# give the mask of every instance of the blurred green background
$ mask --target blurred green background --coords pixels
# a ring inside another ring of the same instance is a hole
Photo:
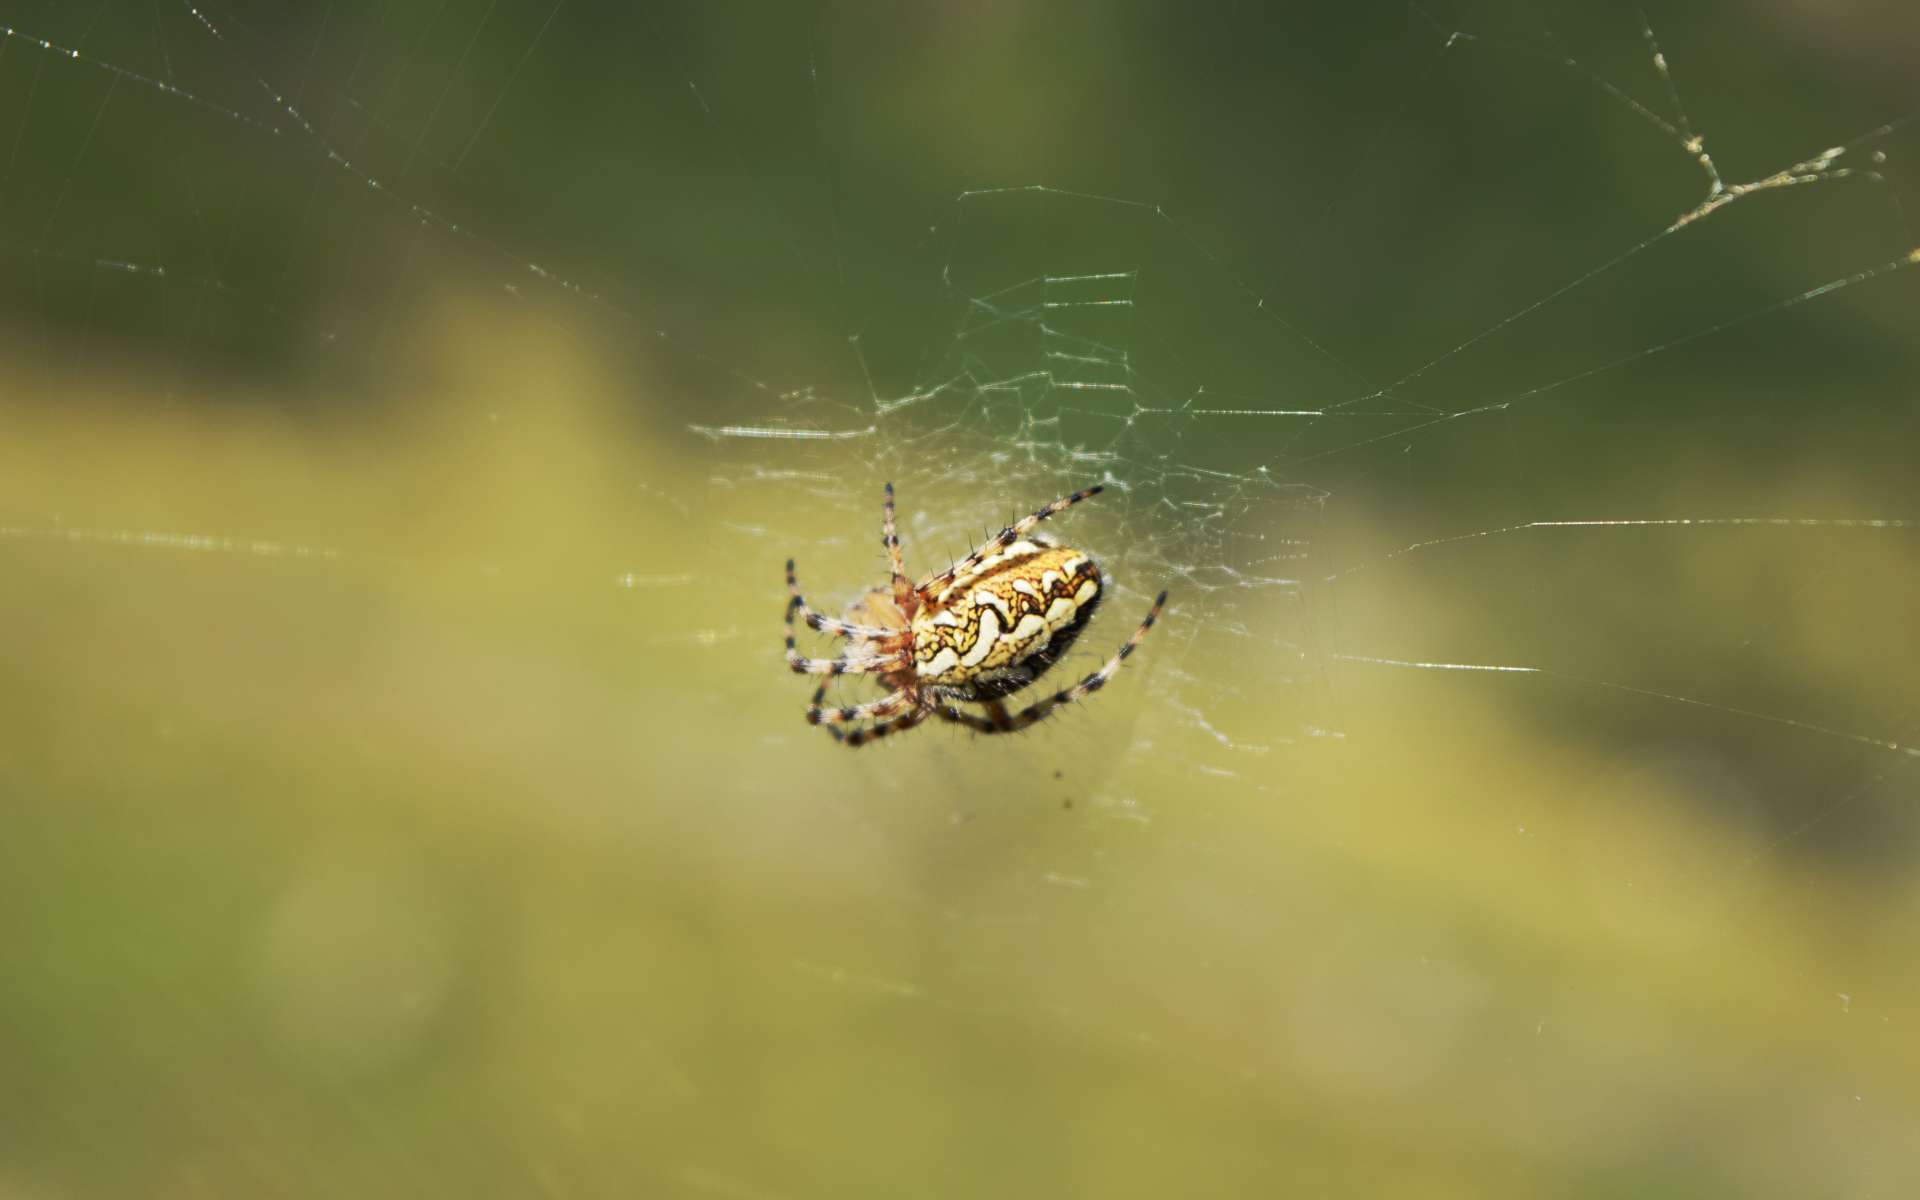
[[[1634,13],[1574,5],[634,5],[544,0],[187,5],[0,3],[0,979],[0,1199],[96,1196],[1905,1195],[1920,1187],[1919,556],[1919,513],[1912,71],[1920,19],[1886,5],[1686,5],[1648,13],[1679,92],[1676,108]],[[936,726],[851,754],[800,721],[808,689],[778,662],[785,557],[829,612],[878,579],[878,488],[897,480],[909,561],[928,571],[979,531],[1097,477],[1114,485],[1058,531],[1102,557],[1117,594],[1062,673],[1093,667],[1165,585],[1171,614],[1101,696],[1006,744]],[[1666,236],[1709,193],[1683,142],[1698,134],[1728,185],[1764,179],[1840,144],[1850,176],[1762,190]],[[1539,523],[1788,517],[1799,524],[1577,527]]]

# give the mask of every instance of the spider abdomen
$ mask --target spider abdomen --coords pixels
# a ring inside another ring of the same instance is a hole
[[[1037,678],[1070,646],[1100,603],[1103,577],[1091,557],[1080,550],[1023,539],[982,560],[976,569],[947,583],[914,616],[911,623],[915,674],[922,683],[961,698],[987,700],[1010,694]]]

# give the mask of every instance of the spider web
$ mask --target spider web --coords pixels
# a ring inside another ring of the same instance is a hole
[[[956,1192],[1121,1193],[1144,1177],[1271,1185],[1278,1159],[1315,1187],[1528,1195],[1580,1187],[1848,1195],[1913,1179],[1912,871],[1920,828],[1916,421],[1913,30],[1888,14],[1421,5],[1175,17],[1146,4],[942,14],[469,0],[281,5],[0,5],[0,377],[14,429],[0,467],[13,735],[0,763],[29,816],[0,865],[12,884],[6,1055],[51,1103],[1,1101],[0,1196],[246,1189],[295,1174],[322,1193],[435,1184],[737,1196],[843,1195],[947,1171]],[[1018,515],[1094,482],[1106,490],[1049,527],[1102,562],[1108,601],[1050,684],[1094,670],[1166,587],[1169,613],[1109,688],[1014,739],[933,726],[855,756],[798,720],[809,686],[778,667],[782,559],[825,613],[884,579],[879,491],[892,481],[911,573],[939,570]],[[1156,1132],[1125,1153],[1031,1139],[1080,1121]],[[155,1136],[100,1141],[77,1111]]]
[[[1137,607],[1161,585],[1192,599],[1185,640],[1222,660],[1257,654],[1264,685],[1306,688],[1294,719],[1234,722],[1237,689],[1176,666],[1165,718],[1183,722],[1227,750],[1260,752],[1306,737],[1343,736],[1320,694],[1328,664],[1527,675],[1702,707],[1912,758],[1894,719],[1866,731],[1608,678],[1545,646],[1521,662],[1499,648],[1476,661],[1435,661],[1426,653],[1380,654],[1315,632],[1305,602],[1312,591],[1338,615],[1341,593],[1417,554],[1431,559],[1485,542],[1556,533],[1575,557],[1591,554],[1594,534],[1643,539],[1676,532],[1794,531],[1838,541],[1877,531],[1901,547],[1914,527],[1907,488],[1868,489],[1877,505],[1864,515],[1680,514],[1647,507],[1647,489],[1596,488],[1582,501],[1555,498],[1551,518],[1485,488],[1462,520],[1362,549],[1328,537],[1322,519],[1348,476],[1377,477],[1383,460],[1509,437],[1501,426],[1559,423],[1562,441],[1608,418],[1620,391],[1679,387],[1696,394],[1716,352],[1776,336],[1802,309],[1910,270],[1918,260],[1887,160],[1911,121],[1882,121],[1742,178],[1727,178],[1688,116],[1652,28],[1640,19],[1636,95],[1559,48],[1444,26],[1415,9],[1416,76],[1428,90],[1412,89],[1342,176],[1314,178],[1286,242],[1393,241],[1376,223],[1338,224],[1327,191],[1364,190],[1387,137],[1448,136],[1510,103],[1487,89],[1488,64],[1553,79],[1562,114],[1605,137],[1631,138],[1651,169],[1615,212],[1593,214],[1578,255],[1531,272],[1463,324],[1410,316],[1425,336],[1359,353],[1332,348],[1380,339],[1371,292],[1354,286],[1350,254],[1373,254],[1391,280],[1400,257],[1381,248],[1322,250],[1351,309],[1328,314],[1242,275],[1166,203],[1032,183],[965,188],[926,237],[942,281],[934,312],[875,370],[875,339],[862,330],[849,337],[860,385],[826,394],[810,386],[687,428],[716,445],[728,487],[808,491],[841,514],[836,531],[870,522],[870,495],[849,495],[848,480],[897,479],[909,501],[909,541],[934,545],[933,567],[943,566],[1019,513],[1004,504],[979,523],[980,495],[1048,497],[1098,479],[1121,494],[1103,552]],[[1828,202],[1879,231],[1875,245],[1854,238],[1795,264],[1806,286],[1781,292],[1705,274],[1776,266],[1766,230],[1705,227],[1737,204],[1793,189],[1842,184],[1869,194]],[[1473,152],[1494,164],[1488,191],[1465,199],[1463,263],[1498,260],[1513,235],[1494,220],[1560,189],[1592,202],[1592,178],[1541,179],[1497,127]],[[1724,412],[1710,399],[1692,419],[1733,418],[1777,364],[1746,364],[1724,381]],[[1699,290],[1650,335],[1632,315],[1674,304],[1675,272],[1699,268]],[[1425,246],[1449,211],[1419,196],[1395,214]],[[1405,110],[1430,99],[1445,111],[1419,118]],[[1575,331],[1600,311],[1617,327]],[[1897,403],[1885,411],[1897,428],[1910,418]],[[1230,772],[1231,753],[1209,765]]]

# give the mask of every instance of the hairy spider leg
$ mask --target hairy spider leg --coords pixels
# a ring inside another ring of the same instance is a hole
[[[859,637],[871,640],[878,640],[897,635],[898,630],[854,623],[825,616],[812,609],[803,599],[797,585],[794,560],[788,559],[786,569],[786,580],[790,595],[789,607],[793,615],[799,616],[813,630],[844,637]]]
[[[892,716],[913,706],[915,702],[914,697],[905,689],[896,690],[878,700],[858,705],[834,708],[822,706],[819,701],[827,685],[823,684],[805,712],[808,724],[823,725],[836,725],[871,719],[877,720]]]
[[[984,717],[958,709],[945,702],[938,703],[933,711],[939,718],[989,734],[1009,733],[1025,728],[1044,718],[1056,707],[1077,701],[1101,689],[1142,641],[1158,619],[1169,595],[1163,589],[1140,625],[1112,658],[1101,667],[1074,685],[1036,702],[1010,717],[1002,707],[989,706],[990,716]]]
[[[911,613],[913,609],[910,602],[914,589],[904,570],[904,562],[896,527],[895,501],[893,484],[889,481],[884,486],[883,520],[883,542],[889,557],[893,601],[902,613]]]
[[[893,733],[910,729],[925,721],[933,713],[930,709],[915,707],[895,717],[880,721],[871,727],[845,732],[833,723],[820,725],[837,743],[855,748]],[[826,687],[824,683],[815,691],[811,705],[817,706],[824,695]]]
[[[790,586],[790,598],[786,606],[784,640],[786,661],[793,673],[831,675],[876,673],[904,666],[904,646],[885,654],[869,658],[857,659],[840,658],[828,659],[809,658],[798,654],[794,636],[794,622],[796,614],[808,608],[794,585],[793,562],[788,560],[787,573]],[[895,632],[875,629],[874,634],[893,637]],[[865,636],[866,627],[847,626]]]
[[[972,573],[987,559],[1009,547],[1032,531],[1039,523],[1103,491],[1105,485],[1094,485],[1052,502],[1002,530],[999,534],[957,563],[928,580],[922,589],[933,594],[955,579]]]
[[[846,733],[841,740],[848,747],[857,747],[886,736],[913,728],[928,719],[930,713],[927,709],[915,708],[902,715],[866,728]],[[840,731],[837,727],[824,726],[833,734],[840,738]]]

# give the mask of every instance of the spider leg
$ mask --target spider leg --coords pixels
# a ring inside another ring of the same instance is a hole
[[[839,658],[825,659],[805,657],[798,653],[794,637],[794,620],[797,613],[807,607],[795,589],[786,605],[784,642],[786,660],[793,673],[834,675],[875,673],[900,665],[903,661],[902,650],[865,658]],[[876,634],[893,637],[897,631],[874,630]],[[791,559],[788,565],[788,578],[793,580]],[[859,631],[866,627],[849,627]]]
[[[988,706],[992,719],[960,710],[945,702],[939,702],[934,709],[935,715],[954,723],[966,725],[982,733],[1006,733],[1025,728],[1044,718],[1056,707],[1082,699],[1103,687],[1143,639],[1156,622],[1167,599],[1167,592],[1162,591],[1141,624],[1115,654],[1103,666],[1072,686],[1040,700],[1010,717],[997,702]]]
[[[823,659],[800,656],[790,643],[787,647],[787,663],[795,674],[822,675],[830,676],[874,674],[898,668],[902,661],[899,656],[890,654],[881,657],[856,659],[842,658]]]
[[[912,695],[904,689],[895,690],[879,700],[863,704],[836,708],[824,707],[820,704],[826,686],[823,682],[806,710],[806,718],[809,724],[822,725],[840,725],[868,719],[884,719],[912,707],[914,701]]]
[[[899,716],[864,729],[849,732],[841,740],[843,744],[855,748],[874,740],[913,728],[927,719],[928,713],[925,709],[914,708]],[[831,732],[838,734],[839,730],[829,726]]]
[[[955,578],[969,574],[979,567],[982,562],[1023,538],[1041,522],[1103,491],[1105,485],[1095,485],[1055,501],[1003,529],[1000,533],[967,556],[964,560],[939,573],[926,582],[926,590],[936,592]]]
[[[913,590],[912,584],[904,572],[904,563],[896,528],[894,489],[890,481],[885,484],[883,511],[883,542],[888,552],[894,604],[904,613],[911,613],[909,599]]]
[[[847,637],[855,636],[876,640],[895,634],[899,631],[847,622],[821,615],[806,604],[797,587],[794,560],[788,559],[786,570],[786,579],[790,594],[788,624],[797,615],[812,629],[833,635]]]
[[[824,724],[820,726],[838,743],[855,748],[893,733],[910,729],[926,720],[935,711],[915,706],[894,717],[882,720],[867,728],[850,731],[844,731],[834,724]],[[825,690],[823,686],[815,692],[813,703],[817,705]]]
[[[997,733],[1006,731],[992,720],[954,707],[950,703],[939,702],[934,709],[934,715],[949,722],[966,726],[982,733]]]

